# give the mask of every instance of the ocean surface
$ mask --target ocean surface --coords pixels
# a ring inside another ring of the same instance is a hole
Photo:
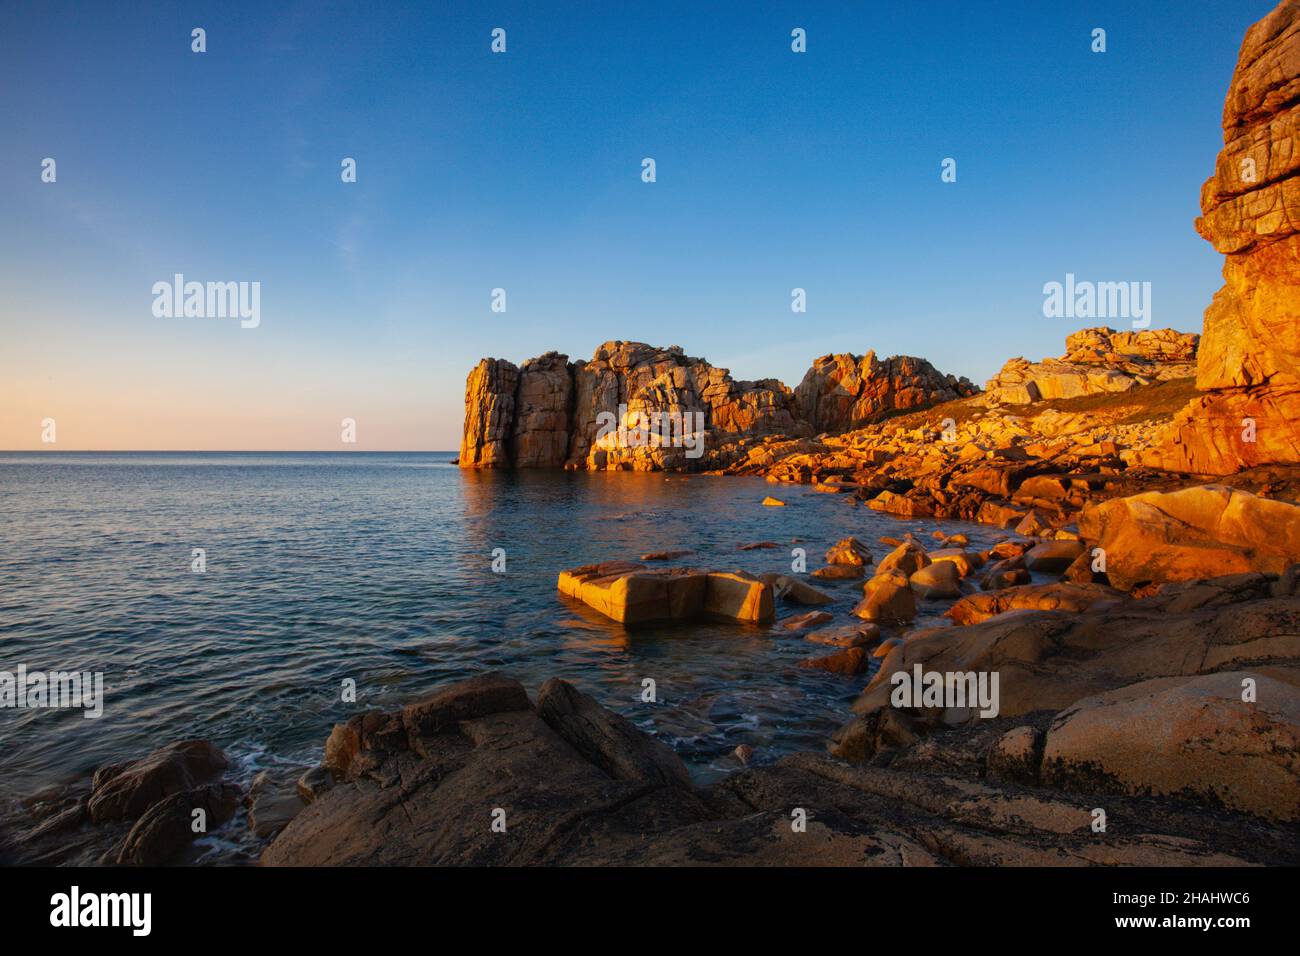
[[[548,677],[566,678],[675,748],[701,783],[740,769],[731,751],[748,743],[761,763],[800,749],[822,750],[866,680],[797,669],[800,659],[833,650],[764,627],[712,624],[630,631],[557,594],[556,575],[567,567],[673,548],[696,552],[671,564],[789,573],[792,548],[805,547],[811,572],[833,542],[854,533],[881,558],[880,535],[929,537],[939,522],[896,520],[853,504],[849,497],[745,478],[628,473],[465,472],[450,464],[452,453],[4,453],[0,455],[0,669],[103,671],[104,716],[87,720],[79,710],[0,710],[0,799],[11,801],[47,785],[80,780],[101,764],[135,757],[171,740],[207,737],[232,757],[230,777],[245,785],[260,768],[315,765],[332,724],[366,708],[394,709],[451,681],[498,670],[520,679],[532,694]],[[255,853],[242,816],[203,843],[207,862],[251,859]],[[837,623],[850,623],[861,582],[812,582],[836,596]],[[987,526],[942,522],[985,548],[1000,534]],[[658,704],[641,703],[642,680],[656,682]],[[190,570],[194,548],[205,549],[205,573]],[[932,605],[917,624],[938,623],[943,605]],[[356,703],[340,699],[346,678],[356,681]],[[776,541],[778,549],[740,551],[739,544]],[[506,573],[491,570],[496,548],[505,549]],[[760,506],[770,492],[789,502],[785,509]],[[782,606],[779,620],[808,609]]]

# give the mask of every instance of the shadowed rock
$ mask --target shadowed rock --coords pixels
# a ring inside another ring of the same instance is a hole
[[[740,772],[707,789],[691,788],[675,755],[564,682],[553,679],[539,693],[538,708],[479,715],[426,739],[423,756],[409,746],[372,753],[346,781],[320,795],[264,850],[263,865],[748,865],[855,866],[954,865],[1213,865],[1294,861],[1297,853],[1277,832],[1227,816],[1207,826],[1197,814],[1140,804],[1121,794],[1107,799],[1113,832],[1099,835],[1091,830],[1093,800],[1063,795],[1041,787],[981,779],[985,754],[1010,725],[973,739],[968,733],[950,749],[922,746],[884,766],[852,766],[823,755],[801,754]]]

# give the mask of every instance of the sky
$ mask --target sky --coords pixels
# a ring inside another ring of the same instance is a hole
[[[614,338],[680,346],[743,379],[775,377],[795,387],[815,357],[831,352],[914,354],[982,384],[1010,357],[1060,355],[1070,331],[1107,322],[1045,317],[1043,286],[1073,273],[1081,280],[1151,282],[1152,326],[1198,332],[1223,261],[1193,230],[1200,189],[1222,144],[1221,108],[1245,29],[1275,5],[1269,0],[715,3],[266,2],[10,2],[0,5],[0,450],[443,450],[459,446],[466,373],[485,355],[518,362],[553,349],[579,360]],[[260,283],[260,321],[156,315],[154,286],[180,273],[189,281]],[[791,289],[806,289],[807,312],[791,312]],[[356,444],[341,444],[343,418],[355,420]],[[807,53],[790,50],[795,27],[806,30]],[[341,181],[343,158],[356,160],[356,182]],[[192,29],[206,31],[206,53],[192,52]],[[1092,53],[1094,28],[1106,29],[1106,52]],[[505,29],[506,52],[491,52],[493,29]],[[643,158],[655,159],[656,182],[642,182]],[[941,181],[944,159],[956,159],[956,182]],[[496,288],[505,289],[506,312],[491,310]],[[55,182],[43,182],[44,159],[55,159]]]

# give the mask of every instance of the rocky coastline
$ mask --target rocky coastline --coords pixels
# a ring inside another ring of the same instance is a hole
[[[9,863],[136,865],[187,862],[200,815],[208,832],[236,819],[255,832],[263,866],[420,865],[1300,865],[1300,830],[1300,149],[1300,2],[1286,0],[1247,33],[1224,107],[1224,147],[1202,192],[1197,231],[1225,255],[1224,284],[1207,310],[1202,334],[1093,327],[1070,334],[1059,359],[1011,359],[983,390],[914,356],[822,355],[793,390],[773,379],[745,382],[677,348],[607,341],[585,362],[552,352],[518,365],[486,357],[469,373],[460,468],[679,471],[764,477],[771,486],[802,485],[897,519],[967,519],[1003,529],[1003,541],[979,550],[957,533],[807,543],[825,559],[802,571],[763,575],[688,565],[691,549],[557,571],[557,601],[577,601],[629,629],[651,622],[688,628],[703,616],[809,643],[806,664],[857,696],[825,751],[756,762],[709,786],[698,786],[673,750],[568,682],[550,679],[533,695],[505,673],[445,685],[395,711],[362,711],[330,730],[319,766],[261,776],[245,789],[225,779],[229,762],[215,742],[186,739],[96,770],[93,779],[36,793],[0,822],[0,858]],[[701,450],[601,435],[600,418],[700,415]],[[926,674],[996,678],[996,699],[923,694]],[[847,617],[824,611],[827,588],[862,593]],[[944,606],[947,626],[914,627],[918,605]]]

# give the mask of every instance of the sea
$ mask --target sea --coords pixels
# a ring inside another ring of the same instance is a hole
[[[623,472],[473,471],[455,467],[452,453],[0,453],[0,670],[101,672],[104,680],[103,716],[87,719],[79,709],[0,709],[0,799],[12,803],[47,786],[81,782],[100,765],[138,757],[169,741],[205,737],[232,759],[228,778],[245,785],[262,769],[285,771],[317,764],[332,725],[364,709],[396,709],[453,681],[493,671],[514,676],[533,694],[549,677],[565,678],[675,749],[701,784],[742,769],[733,751],[743,743],[760,764],[800,750],[823,750],[866,681],[797,667],[801,660],[835,650],[769,626],[711,623],[629,630],[557,592],[556,576],[566,568],[669,549],[694,552],[663,566],[790,573],[802,549],[811,572],[834,542],[854,534],[879,558],[888,550],[879,537],[963,532],[975,547],[988,547],[1003,533],[983,525],[889,518],[840,495],[742,477]],[[252,860],[258,850],[241,817],[207,839],[200,862]],[[810,581],[835,597],[833,624],[847,624],[862,583]],[[923,605],[916,627],[941,625],[945,604]],[[777,622],[810,609],[780,605]],[[788,502],[784,509],[760,504],[769,493]],[[761,541],[776,547],[740,550]]]

